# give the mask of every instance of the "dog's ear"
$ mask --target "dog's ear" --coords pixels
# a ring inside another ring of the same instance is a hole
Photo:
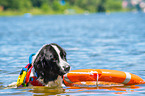
[[[40,59],[40,61],[44,58],[44,54],[45,56],[47,52],[48,54],[51,47],[49,44],[44,45],[42,48],[40,48],[36,55],[34,62],[34,63],[39,62]]]
[[[36,55],[35,59],[33,63],[33,65],[38,76],[40,76],[44,77],[44,68],[45,70],[44,66],[45,67],[47,62],[48,62],[47,60],[49,60],[51,59],[51,57],[52,53],[50,51],[52,47],[48,44],[45,45],[40,49]],[[46,59],[47,56],[47,58],[48,59],[46,60]]]

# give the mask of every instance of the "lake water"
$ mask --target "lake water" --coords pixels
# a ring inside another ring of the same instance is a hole
[[[67,87],[51,89],[44,87],[17,88],[12,88],[6,87],[11,83],[17,81],[18,76],[21,69],[28,64],[28,58],[31,53],[37,52],[40,47],[45,44],[52,43],[57,43],[65,49],[67,53],[67,58],[72,70],[79,69],[93,69],[91,68],[100,69],[107,69],[123,71],[132,73],[137,75],[141,77],[145,80],[145,13],[115,13],[107,14],[103,13],[84,15],[47,15],[27,17],[23,16],[5,17],[0,17],[0,95],[62,95],[88,95],[86,96],[95,95],[110,95],[110,96],[118,94],[127,95],[139,95],[137,96],[145,95],[145,85],[140,85],[132,87],[128,86],[115,88],[111,87],[81,88],[75,89]]]

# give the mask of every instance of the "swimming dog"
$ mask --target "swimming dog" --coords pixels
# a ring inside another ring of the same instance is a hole
[[[70,65],[67,63],[66,54],[65,50],[58,45],[54,43],[50,43],[52,44],[47,44],[42,47],[33,57],[32,63],[27,65],[25,68],[27,70],[25,76],[25,82],[21,83],[24,85],[26,81],[26,85],[28,86],[41,86],[56,87],[61,87],[62,85],[62,78],[64,74],[68,73],[70,69]],[[20,72],[20,77],[17,82],[17,86],[18,86],[22,85],[20,83],[22,77],[21,74],[23,74],[25,70],[22,70],[22,72]]]

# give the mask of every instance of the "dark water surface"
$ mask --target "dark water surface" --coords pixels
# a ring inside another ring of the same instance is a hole
[[[7,17],[0,17],[0,95],[89,95],[106,95],[106,94],[111,96],[116,94],[129,95],[145,95],[145,85],[140,85],[132,88],[128,86],[124,87],[110,87],[104,88],[104,87],[72,89],[68,87],[59,88],[51,89],[45,87],[41,87],[19,88],[21,89],[13,88],[9,88],[6,86],[17,80],[19,73],[22,67],[26,66],[28,62],[28,58],[31,53],[37,52],[40,47],[44,44],[55,42],[64,48],[67,52],[67,58],[72,70],[77,69],[88,69],[92,68],[99,69],[108,69],[117,70],[134,73],[145,79],[145,13],[117,13],[107,14],[99,13],[101,14],[79,15],[65,15],[33,16],[29,18],[23,16]]]

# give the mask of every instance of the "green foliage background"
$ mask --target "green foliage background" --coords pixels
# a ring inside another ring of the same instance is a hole
[[[0,15],[20,15],[25,13],[40,14],[62,14],[69,13],[67,14],[77,13],[81,13],[88,12],[92,13],[97,12],[108,12],[119,11],[123,11],[122,6],[122,0],[64,0],[65,2],[65,4],[61,4],[63,0],[0,0]]]

